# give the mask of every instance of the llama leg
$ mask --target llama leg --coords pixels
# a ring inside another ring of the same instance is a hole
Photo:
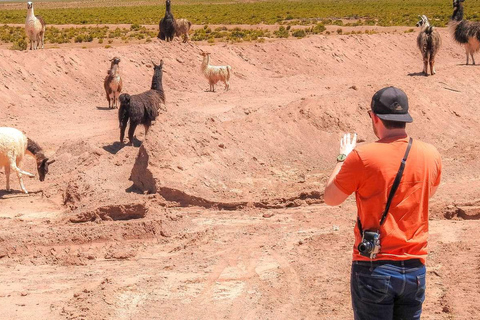
[[[423,61],[423,71],[424,75],[428,75],[428,57],[426,56],[424,56]]]
[[[476,64],[474,58],[473,53],[472,51],[471,55],[473,63],[474,66]]]
[[[34,177],[35,176],[18,168],[15,162],[11,162],[10,166],[11,168],[11,170],[15,171],[19,180],[22,191],[26,194],[28,194],[28,193],[24,185],[22,177],[22,174],[28,175],[32,177]]]
[[[147,136],[149,129],[151,125],[151,122],[150,121],[148,122],[145,124],[144,123],[145,131],[145,137]]]
[[[469,63],[469,53],[467,48],[466,50],[466,65],[470,64]]]
[[[430,62],[430,69],[431,75],[437,74],[436,73],[436,71],[434,66],[435,62],[434,59],[431,59]]]
[[[42,47],[40,48],[44,49],[44,38],[45,32],[43,32],[42,35]]]
[[[128,131],[129,139],[129,143],[132,144],[133,144],[133,139],[135,131],[137,124],[131,123],[130,122],[129,133]]]
[[[5,171],[6,181],[6,190],[9,191],[10,191],[10,165],[9,167],[8,165],[4,167]]]
[[[122,121],[120,128],[120,143],[123,143],[125,135],[125,131],[127,126],[127,121],[123,122]]]
[[[24,171],[19,168],[20,162],[15,160],[15,156],[9,156],[10,165],[11,169],[12,169],[18,173],[21,174],[31,177],[35,177],[35,175],[28,172]]]

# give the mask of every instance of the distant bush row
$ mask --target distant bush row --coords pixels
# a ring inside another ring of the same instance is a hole
[[[107,27],[73,27],[65,28],[47,27],[45,34],[45,42],[54,44],[92,42],[95,38],[99,43],[103,43],[105,38],[111,44],[113,39],[121,39],[126,42],[133,39],[140,40],[145,39],[146,42],[150,42],[152,38],[157,36],[157,31],[148,30],[143,26],[134,23],[129,29],[125,28],[118,28],[111,30]],[[12,43],[12,49],[19,50],[23,50],[27,48],[27,41],[24,27],[14,27],[5,25],[0,27],[0,43]]]
[[[45,38],[46,43],[60,44],[67,43],[78,43],[98,41],[102,45],[106,40],[110,45],[115,38],[125,42],[133,40],[141,40],[145,39],[145,42],[151,42],[157,35],[157,31],[149,30],[143,26],[134,23],[130,28],[120,28],[110,29],[106,26],[102,27],[73,27],[65,28],[47,27]],[[213,30],[207,25],[200,29],[195,30],[191,37],[191,41],[205,41],[212,43],[218,41],[227,42],[257,41],[262,42],[267,38],[287,38],[291,36],[298,38],[302,38],[308,35],[319,34],[331,34],[321,22],[307,28],[296,29],[289,26],[281,26],[275,31],[271,32],[267,30],[259,29],[250,29],[218,27]],[[4,25],[0,27],[0,43],[11,43],[14,50],[23,50],[27,49],[27,41],[24,28]],[[372,34],[377,33],[373,30],[355,31],[345,33],[339,28],[334,32],[338,34]],[[413,32],[412,28],[407,32]]]

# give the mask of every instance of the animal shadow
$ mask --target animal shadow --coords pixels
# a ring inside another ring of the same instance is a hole
[[[408,76],[415,77],[419,76],[423,76],[424,77],[429,75],[425,75],[424,72],[416,72],[414,73],[408,73]]]
[[[136,188],[135,184],[132,184],[131,186],[124,190],[128,193],[142,194],[142,195],[144,194],[142,190],[140,190],[137,186]]]
[[[127,145],[125,144],[117,141],[113,143],[112,144],[103,146],[102,148],[106,151],[112,154],[116,154]]]
[[[96,106],[97,110],[107,111],[110,110],[116,110],[115,108],[103,107],[101,107],[97,106],[97,108]]]
[[[29,191],[29,194],[25,194],[23,191],[19,190],[14,190],[8,191],[4,190],[0,190],[0,199],[12,198],[14,197],[7,197],[10,196],[14,196],[15,198],[20,197],[27,197],[31,194],[43,193],[42,192],[44,191],[40,190],[34,191]]]

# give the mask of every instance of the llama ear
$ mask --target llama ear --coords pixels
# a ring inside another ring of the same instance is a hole
[[[57,160],[54,159],[50,160],[49,161],[47,157],[47,162],[45,162],[49,165],[52,164]]]
[[[151,62],[154,67],[154,68],[158,66],[152,61],[153,62]]]
[[[163,59],[161,59],[160,62],[159,66],[163,67],[164,61],[163,63]]]

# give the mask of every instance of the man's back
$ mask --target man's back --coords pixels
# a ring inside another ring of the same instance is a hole
[[[393,199],[384,225],[380,229],[381,239],[381,251],[377,256],[376,260],[402,260],[418,258],[425,262],[428,231],[428,200],[432,194],[432,190],[440,183],[441,163],[439,152],[431,145],[414,139],[401,181]],[[356,193],[358,213],[363,229],[379,229],[379,222],[385,208],[388,196],[408,144],[408,137],[397,139],[383,139],[376,142],[359,146],[349,155],[334,181],[337,187],[347,194]],[[361,236],[357,225],[355,229],[355,242],[353,260],[369,260],[369,258],[360,255],[356,247],[361,241]]]

